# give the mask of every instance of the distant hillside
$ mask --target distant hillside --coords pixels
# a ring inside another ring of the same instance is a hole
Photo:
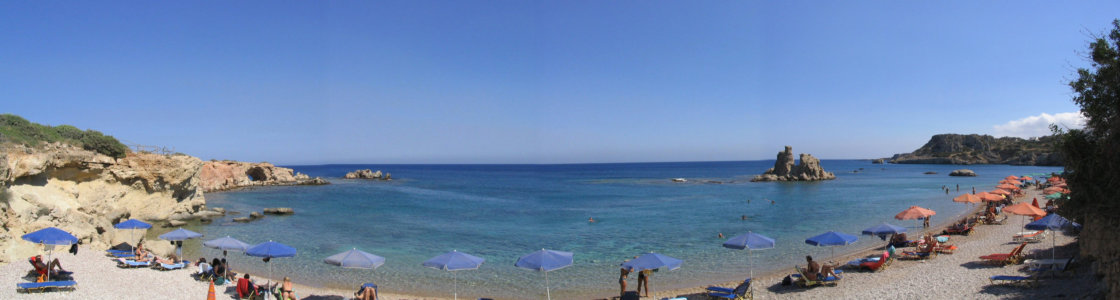
[[[938,134],[933,136],[925,145],[911,153],[894,155],[888,162],[904,164],[996,164],[1058,166],[1062,164],[1062,158],[1054,149],[1056,138],[1050,136],[1028,139],[1009,137],[995,138],[989,135]]]

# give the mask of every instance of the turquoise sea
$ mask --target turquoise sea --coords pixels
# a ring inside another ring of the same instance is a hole
[[[649,251],[684,259],[681,269],[655,273],[650,282],[654,290],[742,280],[749,270],[747,252],[722,248],[719,233],[727,237],[752,231],[777,239],[776,249],[752,251],[755,273],[789,268],[809,255],[829,257],[829,249],[805,245],[805,238],[831,230],[853,234],[884,221],[918,230],[921,221],[897,221],[892,216],[914,204],[937,211],[933,223],[953,219],[969,207],[950,200],[964,192],[991,190],[1005,175],[1060,172],[1062,168],[995,165],[882,165],[863,160],[823,160],[822,167],[837,174],[837,180],[806,183],[751,183],[748,179],[772,166],[772,161],[534,165],[344,165],[292,166],[296,171],[330,179],[332,185],[320,186],[271,187],[207,194],[208,205],[246,214],[267,207],[293,207],[297,214],[289,216],[270,216],[249,224],[231,223],[232,215],[208,225],[190,226],[210,239],[229,235],[252,244],[273,240],[298,248],[297,257],[273,259],[273,277],[291,276],[297,283],[349,289],[365,282],[375,282],[387,292],[450,297],[452,274],[420,266],[422,261],[454,249],[487,259],[479,270],[458,272],[459,296],[465,299],[483,297],[523,299],[540,299],[545,295],[543,274],[513,267],[518,256],[543,248],[575,252],[575,265],[548,274],[553,296],[558,299],[608,297],[617,293],[618,263]],[[388,258],[385,265],[375,270],[343,269],[322,263],[324,257],[355,248]],[[229,258],[235,268],[266,276],[269,270],[262,260],[232,253]],[[345,172],[367,168],[393,173],[393,181],[341,180]],[[189,258],[221,255],[193,240],[184,245]],[[836,248],[837,253],[882,244],[878,237],[861,236],[857,244]],[[949,171],[965,167],[977,172],[979,177],[948,177]],[[688,178],[688,183],[673,183],[671,178]],[[953,189],[948,195],[940,188],[944,185]]]

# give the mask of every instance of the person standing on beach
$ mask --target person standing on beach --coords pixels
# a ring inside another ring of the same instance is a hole
[[[645,288],[643,297],[649,297],[648,293],[648,289],[649,285],[648,279],[651,275],[652,271],[653,270],[648,269],[639,271],[638,278],[638,285],[636,291],[642,294],[643,284]]]
[[[960,192],[959,191],[960,189],[959,184],[956,184],[956,191]]]
[[[974,194],[976,194],[976,190],[974,186],[972,188],[972,194],[976,195]]]
[[[926,228],[930,227],[930,216],[925,217],[925,218],[923,222],[923,227]]]
[[[626,281],[631,270],[631,269],[626,267],[622,267],[621,269],[620,267],[620,274],[618,282],[620,286],[620,297],[624,296],[626,291],[627,286],[627,282]]]

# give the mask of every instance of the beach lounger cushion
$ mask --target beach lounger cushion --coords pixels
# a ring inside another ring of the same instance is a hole
[[[157,267],[158,269],[163,270],[172,270],[181,269],[185,267],[187,265],[183,262],[179,262],[181,263],[173,264],[168,264],[160,263]]]
[[[45,282],[40,282],[18,283],[17,286],[17,290],[30,291],[41,291],[46,289],[55,288],[73,288],[78,284],[74,281],[49,281]]]
[[[122,262],[118,261],[118,267],[126,268],[130,268],[147,267],[151,266],[151,261],[139,262],[132,260],[125,260]]]
[[[735,300],[752,299],[753,297],[750,292],[750,286],[752,279],[748,278],[733,289],[711,286],[707,288],[707,295],[708,299],[722,299]]]

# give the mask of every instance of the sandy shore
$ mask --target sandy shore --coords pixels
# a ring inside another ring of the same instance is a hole
[[[984,263],[979,256],[995,253],[1007,253],[1018,244],[1011,241],[1011,235],[1021,231],[1022,217],[1012,215],[1004,225],[986,225],[978,227],[970,236],[952,236],[950,243],[960,247],[954,254],[938,256],[928,261],[894,261],[890,267],[880,272],[872,273],[848,271],[838,286],[807,288],[780,285],[780,280],[794,270],[789,265],[789,270],[756,276],[754,291],[755,299],[831,298],[836,299],[917,299],[921,298],[956,299],[989,299],[1055,297],[1078,297],[1093,289],[1087,266],[1080,266],[1076,276],[1041,280],[1041,288],[991,285],[987,277],[994,275],[1026,275],[1024,264],[1004,267]],[[205,299],[209,285],[191,278],[194,269],[163,271],[151,269],[121,269],[100,250],[81,248],[78,255],[71,255],[60,247],[56,252],[64,268],[74,272],[73,278],[80,284],[76,290],[28,294],[17,293],[14,285],[0,291],[0,299]],[[301,299],[351,299],[353,290],[333,290],[297,285],[295,289]],[[0,267],[0,282],[28,282],[23,276],[32,268],[26,263],[17,262]],[[684,297],[691,299],[704,299],[703,287],[655,292],[649,298]],[[1028,258],[1049,258],[1051,241],[1045,240],[1039,243],[1029,244],[1024,251]],[[1057,234],[1058,256],[1067,258],[1076,253],[1075,238]],[[216,287],[217,299],[234,299],[236,295],[232,283]],[[844,256],[844,260],[881,253],[881,250],[860,249]],[[382,299],[439,299],[381,293]],[[1031,189],[1020,201],[1040,197],[1039,191]],[[719,285],[732,287],[738,282],[727,282]],[[257,283],[266,280],[255,276]],[[615,295],[604,295],[600,298],[608,298]]]

